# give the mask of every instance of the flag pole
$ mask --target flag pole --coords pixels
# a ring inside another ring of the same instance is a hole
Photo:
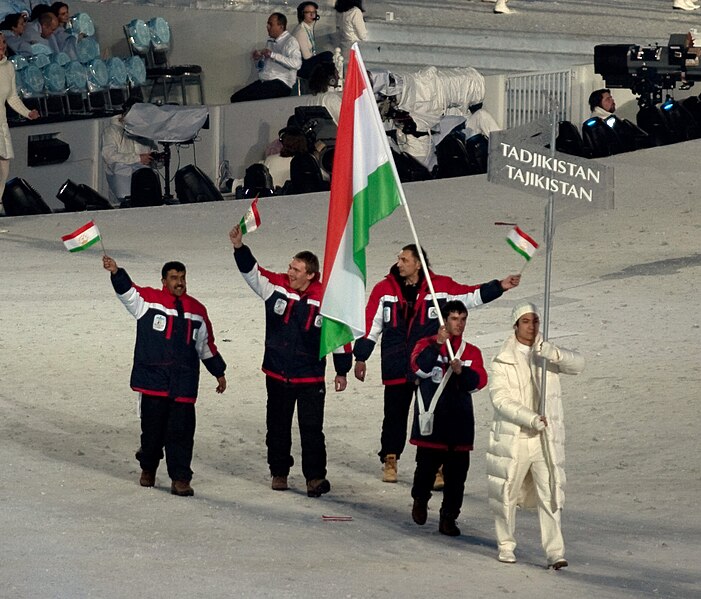
[[[409,209],[404,190],[399,177],[382,121],[379,112],[375,104],[375,109],[372,113],[375,124],[382,133],[381,137],[383,145],[389,159],[389,163],[394,176],[398,184],[399,195],[407,217],[415,244],[417,248],[420,262],[421,262],[428,287],[432,297],[432,302],[436,310],[440,327],[445,325],[436,296],[429,270],[425,262],[421,245],[419,241],[417,232]],[[367,73],[357,42],[355,42],[351,48],[355,50],[355,54],[358,61],[361,74],[364,79],[367,90],[371,91],[373,88],[369,80]],[[453,360],[455,357],[453,349],[449,342],[447,346],[450,359]]]
[[[100,242],[104,257],[105,256],[107,255],[106,252],[102,237],[102,235],[100,232]],[[95,226],[97,226],[97,223],[96,223],[94,218],[93,217],[92,221]],[[99,231],[99,227],[97,227],[98,229]]]

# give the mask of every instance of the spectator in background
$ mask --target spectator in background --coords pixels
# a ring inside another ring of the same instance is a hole
[[[287,30],[287,17],[281,13],[272,13],[267,22],[267,29],[269,37],[265,48],[260,50],[253,50],[252,57],[259,66],[259,80],[252,83],[233,94],[230,99],[232,103],[289,96],[296,81],[298,69],[302,66],[302,61],[299,43]]]
[[[9,174],[9,162],[14,156],[12,142],[6,116],[6,103],[10,105],[17,113],[31,120],[37,119],[40,115],[37,110],[31,110],[25,106],[16,93],[15,72],[13,65],[7,59],[5,55],[6,44],[4,36],[0,33],[0,214],[3,214],[2,194]]]
[[[26,56],[33,56],[32,47],[35,44],[45,45],[53,53],[55,48],[51,40],[51,37],[58,27],[58,17],[48,10],[40,14],[36,20],[31,21],[26,25],[25,30],[21,37],[21,42],[19,46],[19,54]]]
[[[156,144],[152,141],[130,136],[125,132],[124,119],[131,108],[138,100],[131,98],[124,103],[122,114],[112,117],[109,124],[102,134],[102,148],[101,152],[108,184],[112,200],[121,203],[131,194],[131,185],[132,175],[141,169],[154,167],[153,153],[157,150]]]
[[[298,24],[293,31],[292,34],[299,44],[302,58],[302,66],[298,72],[298,77],[309,80],[316,67],[325,63],[333,64],[333,55],[330,51],[318,52],[314,30],[316,23],[319,19],[318,10],[318,4],[315,2],[307,1],[301,3],[297,8],[297,12]]]
[[[589,100],[589,104],[591,111],[591,117],[598,117],[604,119],[608,118],[615,112],[616,108],[615,101],[612,96],[609,89],[602,89],[596,90],[590,94]]]
[[[57,17],[58,25],[51,38],[55,52],[63,52],[68,39],[71,35],[68,27],[70,20],[70,14],[68,5],[63,2],[54,2],[50,7],[50,12]]]
[[[7,55],[11,56],[19,53],[19,49],[21,42],[21,37],[25,31],[26,23],[26,17],[24,13],[14,13],[6,16],[0,25],[0,30],[3,34],[7,43]]]
[[[263,163],[267,167],[272,178],[274,187],[283,187],[290,178],[290,165],[293,157],[297,155],[309,152],[309,142],[302,130],[297,127],[286,127],[280,133],[279,137],[282,147],[280,153],[268,155]]]
[[[367,40],[368,36],[363,16],[362,0],[336,0],[334,7],[337,12],[336,19],[337,34],[339,43],[344,58],[347,62],[352,44],[359,41]]]

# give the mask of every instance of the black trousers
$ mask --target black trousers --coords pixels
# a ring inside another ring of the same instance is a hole
[[[413,400],[416,387],[415,383],[406,383],[399,385],[385,385],[384,390],[384,415],[381,436],[381,449],[378,454],[383,463],[386,455],[395,454],[399,458],[406,445],[408,416]]]
[[[325,397],[325,387],[324,383],[304,384],[289,384],[266,376],[267,399],[266,420],[267,427],[266,442],[268,452],[267,457],[272,476],[287,476],[294,461],[291,454],[292,436],[292,422],[296,404],[302,454],[302,471],[306,480],[325,479],[327,458],[323,428]]]
[[[239,90],[230,97],[230,102],[232,103],[290,96],[291,88],[279,79],[274,79],[269,81],[264,81],[258,80]]]
[[[193,403],[177,402],[170,398],[141,394],[141,446],[136,455],[142,469],[155,472],[164,456],[164,447],[169,478],[173,480],[191,481],[192,477],[191,463],[192,459],[196,424],[195,407]]]
[[[443,500],[441,508],[445,513],[455,518],[459,515],[463,500],[464,490],[470,463],[470,452],[417,447],[416,458],[416,467],[411,495],[414,498],[428,501],[432,495],[431,491],[433,487],[436,473],[439,467],[443,464],[443,476],[445,485],[443,491]]]
[[[305,79],[309,79],[315,67],[321,64],[326,63],[333,64],[333,53],[326,51],[313,56],[308,59],[302,59],[302,66],[298,71],[298,77]]]

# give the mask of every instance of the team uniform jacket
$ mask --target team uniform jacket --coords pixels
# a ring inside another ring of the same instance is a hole
[[[446,384],[436,405],[434,413],[433,431],[431,435],[421,436],[418,419],[419,408],[415,406],[413,423],[410,443],[417,446],[437,449],[461,451],[472,451],[474,441],[474,414],[471,393],[483,388],[487,383],[487,376],[481,352],[476,346],[466,343],[461,355],[455,356],[461,360],[463,368],[459,375],[453,372]],[[417,402],[422,400],[427,411],[444,374],[450,367],[450,361],[447,344],[437,345],[436,335],[419,340],[412,353],[411,366],[417,377],[422,398],[416,397]],[[459,351],[462,339],[456,336],[450,340],[455,354]]]
[[[323,287],[314,279],[304,292],[300,293],[290,288],[288,276],[284,273],[274,273],[260,267],[248,247],[244,245],[234,251],[235,261],[245,280],[254,292],[264,300],[266,319],[265,348],[262,369],[266,375],[278,380],[294,384],[307,384],[324,382],[326,359],[319,359],[321,325],[322,317],[319,312]],[[340,348],[333,356],[335,369],[340,376],[345,376],[352,366],[352,354]]]
[[[373,288],[366,307],[367,335],[356,341],[353,352],[357,361],[366,361],[370,356],[381,333],[381,369],[383,385],[396,385],[403,384],[414,379],[410,366],[411,353],[418,340],[437,333],[439,325],[438,314],[433,304],[433,299],[425,279],[422,277],[413,315],[407,320],[407,303],[403,296],[401,288],[403,281],[395,264],[387,276]],[[461,300],[469,310],[498,298],[504,293],[499,282],[495,280],[479,285],[466,285],[458,283],[448,276],[430,273],[439,306],[443,306],[448,300]]]
[[[184,316],[179,318],[174,296],[166,288],[158,289],[138,286],[133,283],[125,270],[120,268],[111,277],[112,284],[120,300],[137,321],[137,331],[133,366],[130,383],[132,390],[154,396],[170,397],[179,402],[196,403],[199,383],[199,359],[203,362],[208,371],[217,379],[225,374],[226,365],[214,342],[214,337],[206,309],[199,301],[186,294],[180,296]]]

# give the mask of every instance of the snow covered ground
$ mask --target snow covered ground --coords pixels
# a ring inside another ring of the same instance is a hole
[[[476,394],[477,440],[459,524],[464,534],[453,540],[436,532],[440,494],[431,501],[428,525],[418,528],[410,517],[414,448],[402,455],[399,484],[381,483],[377,455],[382,408],[378,355],[371,357],[367,382],[351,380],[347,392],[327,394],[326,425],[331,493],[319,499],[307,499],[298,458],[288,492],[271,492],[264,447],[263,307],[235,269],[227,234],[249,203],[238,202],[0,219],[3,291],[0,302],[2,364],[0,451],[3,458],[0,493],[0,595],[10,598],[233,597],[441,597],[564,596],[575,599],[634,597],[692,598],[701,596],[698,544],[701,527],[697,501],[701,491],[699,424],[699,281],[701,261],[697,142],[608,158],[615,169],[616,209],[559,224],[555,240],[550,337],[584,352],[588,363],[583,375],[563,378],[568,436],[568,496],[563,522],[570,568],[557,573],[545,569],[535,514],[519,515],[517,565],[497,563],[492,519],[487,506],[484,456],[491,410],[487,391]],[[171,497],[164,465],[155,489],[140,488],[134,452],[139,442],[134,393],[128,388],[135,324],[113,294],[97,248],[69,255],[59,238],[95,216],[108,252],[142,285],[158,285],[161,264],[175,258],[187,263],[189,291],[208,306],[220,350],[229,364],[229,390],[217,397],[213,378],[204,373],[199,401],[192,498]],[[522,261],[504,242],[505,230],[494,221],[513,221],[541,240],[544,201],[490,184],[481,176],[405,186],[417,229],[437,271],[474,284],[519,270]],[[246,237],[262,265],[282,271],[295,251],[308,248],[323,256],[326,199],[322,194],[261,200],[262,228]],[[509,309],[521,297],[542,303],[545,258],[541,254],[526,268],[521,286],[490,305],[470,312],[468,334],[489,360],[509,330]],[[371,283],[383,276],[411,234],[400,210],[373,230],[368,259]],[[351,522],[323,522],[322,515],[351,515]]]

